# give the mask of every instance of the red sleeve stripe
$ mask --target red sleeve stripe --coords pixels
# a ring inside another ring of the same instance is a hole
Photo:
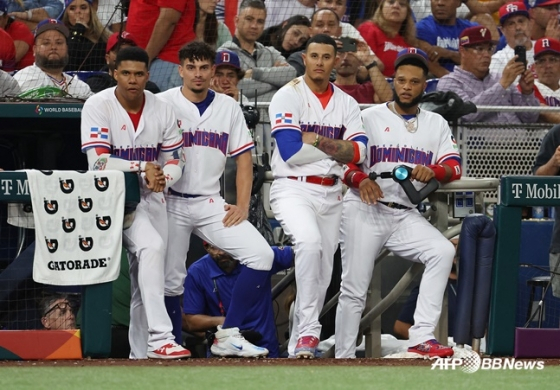
[[[354,134],[346,140],[351,140],[357,137],[361,136],[365,136],[367,137],[366,133],[364,132],[361,132]]]
[[[161,150],[165,152],[175,151],[183,146],[183,140],[181,139],[178,143],[170,145],[162,145]]]
[[[111,149],[111,145],[109,143],[105,142],[102,142],[97,141],[93,142],[87,142],[83,144],[81,148],[82,152],[84,152],[91,148],[95,148],[99,147]]]
[[[353,158],[351,162],[352,163],[357,163],[360,159],[360,150],[359,146],[357,142],[352,141],[353,148],[354,154]]]
[[[230,152],[230,156],[234,157],[235,156],[243,153],[254,148],[254,143],[251,142],[235,150]]]
[[[451,158],[457,159],[457,157],[460,161],[460,155],[457,153],[450,153],[443,156],[439,159],[438,159],[436,163],[439,164],[440,164],[445,160]]]
[[[165,162],[164,166],[167,165],[179,165],[180,160],[178,159],[172,159]]]
[[[301,130],[300,126],[295,125],[291,125],[283,124],[272,128],[271,133],[276,131],[283,130],[296,130],[301,131]]]

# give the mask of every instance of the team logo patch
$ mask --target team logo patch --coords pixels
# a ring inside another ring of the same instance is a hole
[[[54,239],[49,239],[45,237],[46,246],[49,252],[50,253],[54,253],[57,251],[58,247],[58,240]]]
[[[97,228],[103,231],[108,230],[111,226],[111,217],[109,216],[96,216],[96,224]]]
[[[281,124],[292,124],[293,122],[293,117],[292,113],[277,113],[275,116],[275,123],[276,125]]]
[[[454,149],[458,149],[457,142],[453,135],[451,135],[451,139],[452,145]]]
[[[64,232],[69,233],[75,230],[76,226],[76,220],[72,218],[67,218],[69,219],[63,218],[62,219],[62,227],[64,231]]]
[[[103,192],[107,190],[109,186],[109,181],[107,177],[94,177],[94,183],[96,188],[101,192]]]
[[[75,187],[74,182],[72,179],[59,179],[60,187],[63,193],[68,194],[69,194],[73,191]]]
[[[81,237],[80,235],[79,240],[79,246],[82,251],[90,251],[93,247],[93,238],[91,237]]]
[[[94,171],[99,170],[105,170],[107,162],[107,158],[100,158],[94,163],[93,168]]]
[[[58,202],[55,200],[50,200],[44,199],[44,208],[47,213],[51,215],[56,213],[57,212],[59,208],[58,206]]]
[[[90,133],[90,138],[95,139],[103,139],[108,140],[109,136],[109,128],[92,127]]]
[[[81,199],[83,198],[78,198],[78,202],[79,208],[82,212],[90,212],[93,206],[93,201],[91,198],[87,198]]]

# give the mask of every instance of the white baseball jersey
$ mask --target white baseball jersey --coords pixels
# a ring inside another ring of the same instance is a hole
[[[538,91],[541,96],[537,96],[540,100],[548,106],[560,106],[560,88],[553,90],[547,86],[543,84],[536,79],[534,83]],[[539,98],[542,97],[542,101],[541,98]]]
[[[17,72],[14,76],[14,78],[18,83],[22,92],[25,92],[39,88],[51,86],[67,91],[72,97],[80,99],[86,99],[93,95],[89,85],[78,79],[78,77],[73,77],[63,72],[65,78],[63,82],[59,83],[52,79],[47,74],[34,64]]]
[[[197,106],[191,102],[182,94],[180,86],[166,91],[157,95],[172,106],[178,119],[182,131],[183,146],[187,165],[181,179],[173,185],[172,189],[183,194],[202,195],[212,195],[220,192],[219,181],[224,172],[227,156],[235,157],[253,148],[254,144],[250,133],[245,123],[244,116],[238,103],[226,94],[216,93],[214,99],[201,116]]]
[[[351,140],[361,136],[365,136],[360,115],[360,110],[356,101],[350,96],[331,83],[334,92],[327,106],[323,109],[320,101],[307,85],[302,76],[293,80],[280,89],[274,96],[270,104],[269,112],[272,129],[272,136],[277,131],[288,129],[304,132],[313,132],[330,139]],[[329,157],[322,160],[306,164],[298,165],[289,164],[282,159],[279,152],[272,154],[271,165],[274,178],[279,178],[291,176],[342,176],[342,165],[333,159]]]
[[[160,151],[171,152],[178,149],[183,145],[179,127],[172,108],[149,91],[144,91],[145,101],[142,115],[136,130],[127,112],[118,101],[115,95],[116,86],[102,91],[88,99],[84,105],[82,112],[81,131],[83,152],[95,147],[107,148],[112,155],[127,160],[137,160],[149,162],[159,162],[162,166],[165,161],[160,161]],[[152,131],[155,129],[166,129],[162,131]]]
[[[417,131],[413,133],[406,130],[402,119],[391,110],[387,103],[366,109],[362,113],[365,128],[369,141],[366,159],[361,166],[365,173],[374,172],[379,173],[392,171],[395,166],[402,165],[413,167],[418,164],[426,166],[433,164],[440,164],[444,161],[451,158],[460,159],[456,142],[447,123],[443,117],[438,114],[422,110],[418,113]],[[377,182],[384,194],[383,202],[394,202],[411,207],[415,207],[410,201],[401,186],[391,179],[382,179],[378,178]],[[425,183],[412,181],[417,189],[424,187]],[[358,189],[352,189],[352,195],[360,199]]]

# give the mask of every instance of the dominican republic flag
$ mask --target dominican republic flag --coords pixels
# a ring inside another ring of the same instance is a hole
[[[275,117],[275,125],[282,124],[291,124],[293,123],[292,118],[292,113],[277,113]]]
[[[91,129],[90,138],[103,139],[108,139],[109,131],[109,129],[107,128],[92,127]]]

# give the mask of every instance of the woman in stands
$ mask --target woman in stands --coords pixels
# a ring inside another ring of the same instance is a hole
[[[99,20],[95,11],[92,6],[93,0],[65,0],[66,8],[63,15],[62,21],[70,29],[70,37],[68,43],[69,63],[65,70],[74,71],[99,71],[106,64],[105,57],[105,53],[106,45],[110,32],[106,30]]]
[[[278,50],[286,59],[293,53],[303,49],[310,35],[310,30],[311,22],[306,16],[300,15],[294,15],[279,25],[273,26],[266,29],[258,40],[261,43],[266,46],[272,46]]]
[[[373,51],[382,61],[385,67],[383,73],[387,77],[392,77],[394,74],[394,62],[399,51],[409,47],[415,47],[416,39],[416,31],[415,24],[409,2],[408,0],[382,0],[375,12],[372,19],[361,24],[357,29]]]
[[[16,19],[8,14],[8,2],[5,0],[0,0],[0,29],[5,30],[12,39],[14,44],[16,53],[15,58],[15,64],[14,69],[8,69],[11,70],[18,70],[31,65],[34,63],[33,51],[31,49],[34,43],[34,38],[33,34],[26,24]]]
[[[226,42],[232,40],[231,33],[225,24],[217,20],[215,12],[218,0],[196,0],[196,15],[194,25],[194,29],[198,41],[204,42],[211,46],[214,49],[216,49]]]

